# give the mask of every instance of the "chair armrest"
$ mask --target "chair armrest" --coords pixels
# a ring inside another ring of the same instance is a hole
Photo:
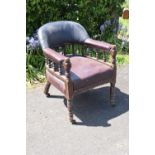
[[[111,62],[114,68],[115,66],[116,68],[116,56],[117,52],[116,49],[116,45],[113,45],[106,42],[95,40],[89,38],[85,40],[84,44],[97,48],[104,50],[107,52],[111,52],[110,53],[112,59]]]
[[[59,53],[54,50],[49,48],[45,48],[44,50],[43,48],[43,52],[46,57],[52,60],[57,63],[60,63],[66,59],[67,57]]]
[[[69,81],[70,79],[70,75],[71,65],[70,58],[67,57],[61,54],[60,54],[54,50],[49,48],[45,48],[44,50],[43,48],[44,55],[48,58],[52,60],[56,63],[58,63],[64,67],[65,75]]]
[[[93,47],[98,48],[105,50],[111,50],[111,47],[112,49],[114,45],[110,44],[106,42],[96,40],[89,38],[85,40],[84,43],[85,44]]]

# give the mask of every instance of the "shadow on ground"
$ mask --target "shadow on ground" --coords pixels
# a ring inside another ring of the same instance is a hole
[[[80,125],[93,126],[102,126],[107,127],[112,125],[107,122],[110,120],[128,111],[129,109],[129,105],[128,103],[129,99],[129,95],[122,92],[117,88],[116,89],[116,104],[118,104],[114,107],[113,108],[110,104],[109,97],[109,87],[104,87],[102,88],[94,89],[85,93],[75,97],[74,100],[74,112],[77,117],[82,121],[77,123]]]
[[[117,106],[113,107],[110,105],[109,94],[110,88],[108,87],[102,87],[104,88],[99,88],[91,90],[79,95],[74,97],[73,102],[74,106],[74,114],[78,117],[80,121],[77,122],[77,125],[94,126],[101,126],[108,127],[112,125],[108,122],[108,121],[128,111],[129,109],[129,95],[125,93],[120,91],[120,89],[116,88],[116,105]],[[63,97],[64,96],[59,96],[51,95],[51,98],[58,98],[62,99]],[[64,100],[64,104],[66,105],[66,100]]]

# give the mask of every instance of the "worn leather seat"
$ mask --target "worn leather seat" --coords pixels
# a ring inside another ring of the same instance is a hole
[[[72,66],[71,71],[71,79],[73,83],[74,90],[84,89],[83,88],[94,86],[93,85],[95,84],[96,86],[98,82],[99,85],[101,82],[105,82],[112,78],[113,72],[112,68],[106,64],[100,62],[84,57],[80,57],[75,56],[75,57],[70,58]]]

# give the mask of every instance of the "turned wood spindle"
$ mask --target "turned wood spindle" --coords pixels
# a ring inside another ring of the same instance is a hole
[[[89,54],[88,49],[89,48],[86,48],[85,51],[85,55],[88,56],[88,52]]]
[[[68,79],[70,78],[70,75],[71,63],[69,58],[68,58],[64,60],[64,66],[65,74]]]
[[[92,52],[91,54],[91,49],[89,47],[88,50],[88,54],[91,58]],[[92,49],[92,50],[93,50],[94,49]]]
[[[117,46],[113,45],[110,51],[112,59],[111,64],[112,62],[113,67],[116,67],[116,53],[117,55],[116,47]]]
[[[61,62],[60,61],[59,67],[59,71],[60,75],[63,75],[64,73],[63,63]]]
[[[97,49],[96,52],[96,58],[98,61],[99,57],[99,49]]]
[[[48,61],[49,68],[52,68],[52,62],[49,58]]]
[[[103,53],[103,58],[104,62],[108,61],[106,59],[106,54],[104,50]]]
[[[64,45],[63,48],[63,55],[66,55],[66,45]]]
[[[72,54],[75,55],[75,51],[74,44],[72,44]]]
[[[58,64],[54,62],[53,64],[54,66],[54,71],[59,71],[59,69]]]
[[[83,57],[85,56],[85,52],[83,51],[85,51],[83,46],[81,46],[81,53]]]
[[[84,56],[87,56],[87,50],[86,46],[83,46],[83,50]]]

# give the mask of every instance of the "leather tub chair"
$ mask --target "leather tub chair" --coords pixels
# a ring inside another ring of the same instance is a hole
[[[47,81],[44,92],[48,98],[50,96],[49,91],[50,85],[52,85],[62,92],[67,100],[67,105],[69,113],[69,118],[71,123],[74,124],[77,122],[73,119],[73,105],[72,101],[74,96],[81,93],[100,85],[107,83],[110,83],[110,101],[111,105],[115,105],[115,94],[116,72],[116,46],[102,41],[95,40],[90,38],[87,32],[83,26],[78,23],[71,21],[58,21],[54,22],[50,22],[40,27],[38,33],[39,39],[46,61],[46,73]],[[99,56],[101,53],[104,57],[107,53],[109,53],[111,59],[110,63],[106,62],[106,57],[101,60]],[[95,57],[92,57],[92,53],[95,53]]]

